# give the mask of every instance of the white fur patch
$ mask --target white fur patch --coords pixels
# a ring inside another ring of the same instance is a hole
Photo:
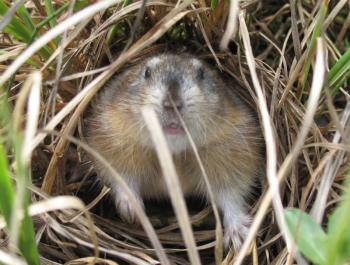
[[[166,139],[169,147],[170,152],[174,154],[177,154],[187,149],[189,145],[188,139],[186,135],[186,134],[177,135],[173,135],[165,134]]]
[[[177,154],[189,148],[189,142],[187,136],[184,134],[179,135],[175,135],[165,134],[165,136],[169,149],[169,151],[173,154]],[[154,148],[154,144],[153,143],[149,137],[143,137],[141,141],[141,143],[145,146],[152,148]]]
[[[193,66],[197,68],[201,67],[202,66],[202,62],[199,60],[195,58],[193,58],[192,61]]]
[[[186,80],[185,78],[184,82],[184,86],[182,91],[183,95],[183,99],[184,99],[186,103],[186,99],[193,98],[194,98],[200,95],[201,92],[198,86],[191,80]]]
[[[158,57],[154,57],[150,59],[147,63],[148,66],[153,67],[154,67],[162,61],[160,57],[156,56]]]
[[[221,210],[223,214],[224,232],[224,243],[226,248],[231,246],[237,251],[241,246],[244,240],[248,233],[251,222],[251,218],[246,212],[243,196],[239,193],[245,189],[236,187],[231,187],[224,189],[223,187],[217,198],[217,205]]]
[[[160,83],[155,86],[153,86],[147,87],[147,95],[148,93],[147,99],[148,97],[147,102],[153,104],[158,105],[156,106],[161,106],[162,103],[166,95],[166,88]]]
[[[139,223],[134,206],[125,192],[120,186],[117,185],[112,187],[112,192],[114,197],[114,201],[118,212],[122,220],[128,223]],[[136,178],[127,176],[123,175],[125,176],[123,176],[133,194],[134,194],[134,197],[141,207],[144,208],[144,204],[139,192],[139,181],[136,180]]]

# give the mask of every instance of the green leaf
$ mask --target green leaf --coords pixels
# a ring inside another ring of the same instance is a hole
[[[326,240],[327,242],[327,236],[323,229],[306,213],[298,209],[289,209],[285,211],[285,218],[290,232],[297,244],[297,246],[301,253],[314,263],[322,265],[327,263],[326,255],[327,251]]]
[[[346,260],[350,258],[350,202],[350,181],[348,178],[346,187],[345,192],[342,197],[342,200],[340,204],[329,218],[328,227],[328,235],[329,239],[328,246],[329,244],[328,257],[328,264],[332,265],[339,264],[343,264]]]
[[[328,226],[328,236],[329,238],[328,243],[329,247],[328,260],[328,264],[341,264],[345,261],[347,257],[350,257],[350,234],[349,217],[345,216],[350,214],[350,212],[346,212],[346,209],[343,207],[337,207],[329,219]]]

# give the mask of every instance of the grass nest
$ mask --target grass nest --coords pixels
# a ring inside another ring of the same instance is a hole
[[[95,262],[99,264],[159,264],[160,257],[149,239],[149,231],[124,223],[120,220],[108,195],[109,189],[98,183],[93,167],[86,157],[82,119],[85,111],[94,95],[114,74],[152,54],[167,52],[179,53],[188,52],[205,60],[235,84],[232,88],[258,112],[262,128],[269,128],[262,114],[261,103],[265,101],[271,124],[271,130],[276,148],[273,152],[277,158],[275,175],[268,168],[266,173],[279,178],[279,194],[271,191],[278,180],[266,181],[252,201],[250,210],[256,225],[251,246],[243,255],[247,264],[285,264],[294,258],[288,249],[284,233],[277,221],[284,215],[277,206],[292,207],[311,213],[321,221],[333,212],[344,188],[343,182],[349,162],[349,81],[343,78],[324,86],[314,103],[313,87],[320,83],[314,77],[323,74],[315,62],[315,57],[326,59],[324,69],[333,65],[349,44],[349,7],[344,0],[334,4],[327,1],[264,1],[248,0],[239,2],[239,9],[230,7],[229,1],[156,1],[115,2],[85,16],[83,12],[72,25],[63,24],[84,8],[70,5],[58,12],[40,28],[31,43],[60,26],[63,30],[43,43],[6,77],[6,72],[15,61],[29,49],[31,44],[5,30],[1,35],[0,67],[4,73],[1,80],[11,109],[19,105],[28,80],[34,86],[37,74],[42,78],[38,120],[38,130],[30,143],[33,150],[30,165],[32,183],[27,185],[31,191],[31,204],[37,207],[32,210],[37,244],[42,264],[85,264]],[[192,264],[170,201],[146,202],[147,213],[170,264]],[[194,234],[202,264],[232,264],[237,258],[237,253],[215,248],[215,219],[210,206],[191,197],[187,202]],[[46,12],[40,3],[28,1],[25,7],[38,24]],[[9,129],[3,124],[1,129],[9,161],[14,162],[13,150],[8,142]],[[8,243],[10,235],[1,231],[1,249],[11,249]],[[24,121],[30,119],[29,103],[18,130],[24,130]],[[51,1],[56,11],[66,4],[61,1]],[[336,11],[322,14],[324,6]],[[267,157],[271,150],[267,139]],[[232,32],[225,41],[227,32]],[[311,111],[311,121],[307,111]]]

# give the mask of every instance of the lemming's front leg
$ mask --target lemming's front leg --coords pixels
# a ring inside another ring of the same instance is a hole
[[[121,219],[126,222],[131,223],[138,223],[140,222],[137,218],[136,212],[134,207],[126,193],[121,187],[117,186],[116,186],[112,188],[112,193],[117,211],[119,214]],[[138,188],[135,184],[132,185],[131,186],[129,182],[129,187],[134,195],[135,198],[141,206],[143,208],[144,208],[144,204],[142,199],[139,193],[139,189]]]
[[[221,190],[219,194],[217,194],[216,201],[218,207],[221,211],[223,216],[224,234],[224,244],[225,248],[233,247],[237,251],[239,250],[244,240],[248,233],[251,222],[251,218],[247,211],[247,207],[244,201],[243,197],[238,190],[232,189],[232,187],[228,187],[225,189]]]

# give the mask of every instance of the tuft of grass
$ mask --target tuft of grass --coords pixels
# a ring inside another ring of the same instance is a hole
[[[13,251],[18,249],[28,264],[38,265],[40,264],[38,252],[36,244],[34,227],[31,218],[28,213],[28,208],[30,201],[30,193],[27,187],[30,182],[29,165],[24,159],[23,155],[23,132],[15,129],[13,121],[10,115],[10,109],[7,103],[7,97],[3,94],[0,103],[0,108],[2,112],[0,116],[0,124],[5,125],[8,130],[7,134],[0,136],[0,183],[1,187],[0,206],[0,213],[4,218],[6,223],[6,227],[10,237],[10,243],[9,248]],[[14,171],[16,178],[16,186],[14,186],[10,175],[12,171],[7,160],[7,154],[3,145],[4,141],[3,137],[11,141],[6,143],[11,151],[13,149],[14,165]]]
[[[57,26],[57,18],[69,7],[69,3],[63,3],[55,10],[53,7],[52,1],[45,1],[46,16],[43,20],[36,23],[31,17],[30,12],[23,4],[19,6],[14,15],[12,15],[12,10],[14,6],[10,9],[5,0],[0,0],[0,15],[7,17],[10,17],[10,21],[4,27],[4,31],[17,40],[25,43],[29,46],[36,39],[42,35],[52,27]],[[43,46],[39,51],[38,54],[42,60],[47,60],[51,56],[53,52],[52,47],[56,49],[59,38],[58,36],[55,41]],[[84,7],[84,3],[79,2],[87,2],[85,1],[78,1],[80,7]],[[26,62],[31,63],[31,60]]]
[[[5,28],[4,27],[4,31],[10,34],[15,38],[22,41],[26,42],[29,41],[30,37],[30,31],[17,16],[11,16],[11,18],[9,22]],[[0,15],[5,16],[9,10],[8,6],[6,5],[4,1],[0,1]]]

